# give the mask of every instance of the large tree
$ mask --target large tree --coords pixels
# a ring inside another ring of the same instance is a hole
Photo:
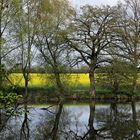
[[[132,92],[135,93],[136,91],[137,82],[138,76],[138,68],[140,56],[139,53],[140,55],[139,49],[140,51],[140,1],[138,0],[125,0],[125,4],[120,4],[118,8],[120,9],[120,20],[118,20],[118,22],[115,28],[114,29],[115,33],[113,38],[114,42],[114,50],[111,52],[115,55],[121,57],[127,62],[129,62],[129,63],[133,70],[131,71],[132,75],[132,88],[133,86]]]
[[[58,88],[59,94],[62,93],[63,93],[63,89],[62,82],[60,76],[60,75],[64,70],[66,67],[66,58],[68,53],[67,52],[66,41],[64,37],[67,33],[66,28],[67,28],[67,24],[69,21],[69,17],[71,17],[72,11],[72,9],[69,4],[67,0],[51,0],[53,1],[47,0],[41,0],[38,6],[38,20],[40,23],[38,27],[38,31],[36,33],[36,39],[35,44],[40,53],[40,55],[45,65],[50,69],[52,74],[54,74],[55,79],[57,88]],[[47,4],[46,5],[46,6],[43,5]]]
[[[0,0],[0,90],[2,89],[3,83],[5,77],[5,73],[4,70],[6,66],[7,55],[11,53],[11,52],[17,48],[18,47],[13,44],[13,40],[11,36],[12,32],[11,31],[11,27],[13,20],[13,19],[15,16],[17,12],[16,7],[15,8],[16,1],[14,0]]]
[[[90,89],[90,91],[91,97],[95,97],[95,81],[94,76],[95,70],[98,64],[106,61],[106,59],[103,55],[108,47],[110,47],[111,39],[111,29],[117,19],[117,11],[116,7],[112,7],[112,8],[108,6],[106,7],[93,7],[88,5],[83,7],[82,6],[81,12],[76,14],[75,17],[72,22],[70,27],[73,31],[74,32],[70,35],[68,37],[69,46],[77,52],[78,58],[86,64],[89,68]]]
[[[14,18],[13,30],[14,30],[15,44],[20,45],[20,46],[16,51],[16,53],[14,59],[15,61],[13,62],[18,62],[18,64],[20,67],[23,75],[25,86],[25,90],[24,97],[26,98],[28,94],[28,83],[30,79],[30,71],[32,64],[33,54],[34,46],[33,48],[33,43],[38,22],[37,24],[36,19],[37,11],[36,7],[37,3],[35,0],[29,0],[21,1],[23,0],[18,0],[17,3],[16,7],[18,12],[17,12],[15,20]]]

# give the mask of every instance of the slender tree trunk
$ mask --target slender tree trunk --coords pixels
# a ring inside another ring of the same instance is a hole
[[[96,95],[95,84],[94,71],[94,69],[92,67],[89,72],[90,86],[90,92],[91,98],[95,98]]]
[[[134,95],[136,93],[137,85],[137,76],[138,78],[137,71],[133,76],[132,91]]]
[[[91,101],[90,104],[90,109],[89,122],[88,127],[89,125],[89,140],[96,140],[96,133],[93,125],[94,121],[95,111],[95,101]]]
[[[29,77],[29,73],[26,73],[24,69],[22,72],[23,73],[24,81],[24,91],[23,96],[24,104],[27,106],[28,92],[28,85],[29,79],[28,81]]]
[[[55,72],[56,85],[58,89],[59,94],[60,96],[63,95],[63,88],[60,76],[61,75],[57,72]]]
[[[116,78],[115,80],[114,78],[113,87],[113,93],[116,95],[118,93],[119,89],[119,83]]]
[[[25,77],[25,93],[24,93],[25,95],[24,100],[25,98],[25,102],[27,102],[28,94],[28,77],[29,76]]]

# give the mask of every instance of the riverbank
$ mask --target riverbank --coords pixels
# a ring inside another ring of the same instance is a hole
[[[88,74],[81,73],[77,74],[61,74],[61,78],[64,89],[64,92],[60,94],[59,95],[58,90],[56,87],[54,78],[53,74],[49,74],[31,73],[30,76],[28,88],[29,96],[29,100],[35,100],[33,101],[43,100],[50,101],[48,100],[55,101],[56,101],[60,99],[67,100],[88,100],[90,99],[89,88],[89,79]],[[122,83],[118,86],[118,91],[113,90],[112,86],[107,79],[106,75],[102,76],[101,76],[100,72],[95,74],[96,100],[140,100],[140,80],[138,80],[137,90],[135,94],[132,94],[132,84],[128,82]],[[9,77],[9,78],[12,82],[14,86],[11,87],[7,93],[12,92],[19,94],[24,94],[24,79],[22,74],[20,73],[12,73]],[[106,78],[103,81],[102,78]],[[114,91],[116,92],[111,92]]]
[[[88,91],[80,91],[76,92],[76,91],[71,93],[67,92],[64,93],[59,96],[58,95],[58,94],[54,92],[56,90],[52,89],[42,89],[44,90],[39,89],[33,90],[29,89],[29,91],[28,98],[29,102],[36,103],[41,102],[39,103],[47,102],[51,102],[49,101],[56,102],[57,102],[61,100],[64,101],[89,101],[91,100],[90,95]],[[99,91],[96,92],[96,98],[92,100],[103,101],[124,101],[124,102],[136,100],[136,101],[140,100],[140,95],[137,94],[135,95],[130,94],[126,93],[118,93],[116,94],[110,91],[105,90],[107,91],[103,92]],[[22,89],[22,94],[24,94],[24,92]]]

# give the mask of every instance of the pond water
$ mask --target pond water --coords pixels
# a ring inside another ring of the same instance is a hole
[[[22,110],[22,114],[17,116],[13,116],[7,119],[1,117],[0,123],[4,124],[1,130],[0,135],[0,140],[105,140],[103,139],[110,140],[140,140],[140,103],[131,102],[127,103],[117,103],[113,102],[109,103],[98,103],[93,101],[89,103],[80,103],[62,104],[63,103],[55,104],[50,104],[34,105],[22,106],[18,107]],[[26,107],[28,108],[28,111],[25,111]]]

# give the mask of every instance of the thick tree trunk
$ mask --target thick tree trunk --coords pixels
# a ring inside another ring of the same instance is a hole
[[[94,70],[90,70],[89,72],[90,86],[90,92],[91,98],[95,98],[96,94],[95,85],[94,72]]]

